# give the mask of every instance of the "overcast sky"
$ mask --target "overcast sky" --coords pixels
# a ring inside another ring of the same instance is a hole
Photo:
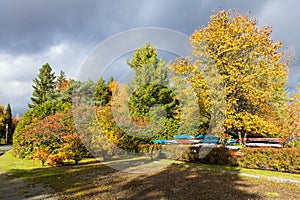
[[[196,29],[207,24],[212,10],[225,9],[236,9],[244,14],[251,10],[251,15],[259,20],[259,25],[272,24],[274,32],[272,36],[274,40],[282,40],[287,48],[294,48],[297,57],[299,57],[300,47],[300,41],[298,37],[300,29],[300,1],[294,0],[258,0],[254,1],[242,0],[231,1],[227,0],[112,0],[53,0],[49,1],[33,0],[0,0],[0,104],[6,105],[11,104],[14,114],[18,113],[22,114],[27,108],[32,92],[32,79],[37,76],[39,67],[48,62],[57,75],[61,69],[66,72],[66,76],[76,78],[82,64],[95,46],[114,35],[134,28],[151,27],[159,27],[171,29],[190,35]],[[293,88],[300,79],[300,72],[297,68],[300,62],[296,61],[293,65],[288,87]]]

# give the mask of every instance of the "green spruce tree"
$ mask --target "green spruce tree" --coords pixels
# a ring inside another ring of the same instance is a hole
[[[168,117],[172,117],[177,103],[175,99],[171,89],[169,87],[168,69],[166,68],[165,63],[162,58],[158,60],[157,51],[151,44],[147,43],[141,48],[135,51],[131,61],[127,61],[128,65],[135,71],[135,77],[131,81],[132,84],[130,101],[129,102],[131,110],[131,115],[135,116],[139,118],[149,118],[149,112],[153,106],[157,105],[161,105],[164,110],[165,110]]]
[[[110,99],[110,91],[108,87],[105,83],[104,78],[103,80],[102,75],[98,80],[97,82],[95,94],[95,104],[98,106],[104,106],[108,104]]]
[[[40,105],[48,100],[47,94],[55,92],[54,91],[56,86],[55,79],[55,74],[56,73],[52,72],[52,69],[48,63],[47,63],[42,66],[39,71],[38,77],[33,79],[34,85],[32,86],[34,90],[31,98],[32,104],[28,104],[29,108],[33,108],[39,105]]]
[[[5,113],[6,117],[6,123],[8,128],[7,132],[8,130],[7,140],[9,143],[12,142],[13,130],[14,132],[13,128],[14,130],[12,118],[12,113],[10,104],[8,102],[8,105],[7,105]]]
[[[59,91],[63,89],[61,88],[63,88],[66,81],[66,79],[65,72],[61,71],[60,72],[60,73],[56,80],[56,90]]]
[[[5,115],[4,106],[2,105],[0,105],[0,140],[3,138],[5,138],[5,125],[6,127],[5,118],[6,120]]]

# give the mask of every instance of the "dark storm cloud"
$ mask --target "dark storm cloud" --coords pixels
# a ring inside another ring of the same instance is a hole
[[[34,52],[35,53],[48,47],[61,40],[66,38],[67,35],[70,40],[77,38],[80,39],[80,35],[89,32],[89,25],[92,20],[92,16],[97,14],[97,5],[95,6],[95,2],[91,1],[87,4],[82,1],[44,1],[34,0],[24,1],[19,0],[15,1],[0,1],[0,24],[1,28],[0,39],[0,45],[3,51],[9,51],[9,53],[17,52],[26,53]],[[85,14],[89,12],[89,16]]]
[[[193,30],[207,23],[211,10],[235,8],[242,10],[258,12],[266,1],[251,1],[251,4],[246,1],[203,1],[195,0],[193,1],[175,0],[135,1],[137,0],[106,1],[88,0],[90,1],[74,0],[66,0],[62,1],[58,0],[47,1],[33,0],[24,1],[20,0],[14,0],[10,1],[0,1],[0,45],[1,51],[7,52],[11,54],[26,53],[36,53],[45,50],[51,46],[65,40],[81,43],[97,43],[113,34],[133,28],[149,26],[156,26],[174,29],[190,35]]]

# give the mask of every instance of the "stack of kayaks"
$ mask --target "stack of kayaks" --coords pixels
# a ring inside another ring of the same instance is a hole
[[[283,142],[281,138],[247,138],[246,141],[246,146],[249,147],[268,147],[281,148],[282,146],[282,142]]]
[[[155,145],[156,144],[168,145],[175,144],[183,145],[202,146],[220,146],[221,142],[219,137],[215,135],[200,135],[195,138],[194,136],[190,135],[175,135],[172,140],[157,139],[153,141]],[[243,138],[242,143],[244,143],[246,147],[259,147],[261,148],[266,147],[281,148],[282,146],[282,142],[283,142],[281,138],[246,138],[246,142]],[[240,143],[240,139],[226,139],[225,142],[225,147],[227,147],[231,149],[238,149],[242,147],[238,145]]]

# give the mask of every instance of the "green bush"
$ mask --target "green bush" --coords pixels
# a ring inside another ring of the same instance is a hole
[[[29,126],[35,121],[43,120],[44,118],[55,115],[58,112],[64,113],[68,111],[71,107],[71,104],[65,104],[61,102],[55,103],[55,104],[50,102],[46,102],[41,105],[37,106],[34,108],[26,111],[22,117],[15,130],[13,137],[13,151],[15,156],[23,158],[26,157],[30,156],[33,152],[36,146],[34,143],[30,138],[26,139],[24,137],[24,133],[28,132],[28,126]]]
[[[209,147],[193,147],[181,145],[165,145],[164,147],[163,145],[161,151],[164,153],[164,157],[168,159],[179,160],[181,160],[191,162],[196,162],[208,164],[219,165],[232,165],[236,166],[237,164],[236,157],[231,156],[231,155],[228,149],[224,147],[217,148]]]
[[[89,156],[89,154],[78,135],[77,135],[71,109],[67,109],[62,112],[56,112],[55,114],[44,117],[41,119],[36,118],[32,118],[33,113],[34,109],[26,112],[20,123],[20,125],[17,129],[17,133],[14,137],[14,154],[19,157],[27,157],[35,159],[41,161],[43,166],[46,162],[50,165],[61,165],[64,160],[74,160],[76,164],[83,158]]]
[[[227,148],[223,147],[218,147],[220,148],[212,148],[205,157],[201,158],[199,158],[199,162],[207,164],[218,165],[229,165],[236,166],[237,164],[236,158],[235,156],[231,156],[230,152]]]

